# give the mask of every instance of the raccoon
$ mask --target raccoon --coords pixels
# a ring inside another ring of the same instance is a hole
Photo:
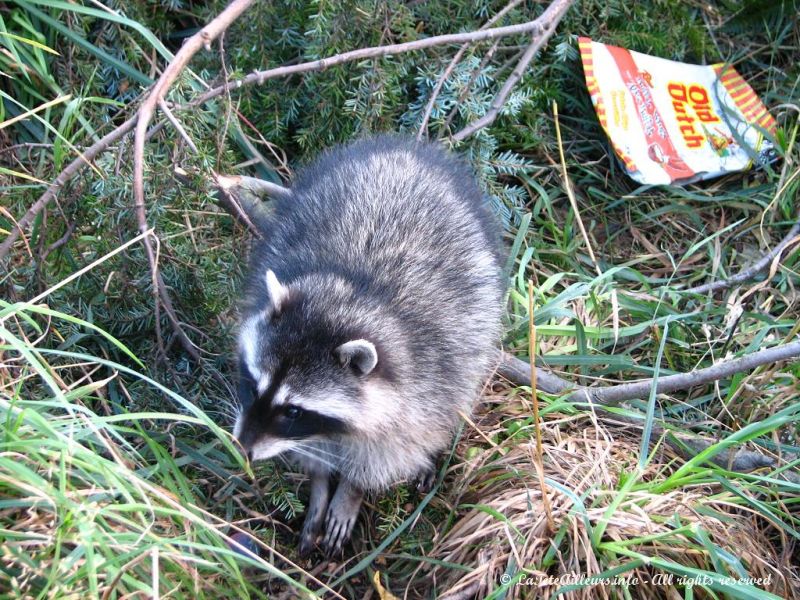
[[[290,193],[274,201],[274,210],[262,225],[263,239],[254,244],[239,333],[240,409],[233,432],[252,461],[281,455],[308,472],[312,490],[298,549],[305,557],[321,537],[324,551],[338,554],[350,536],[365,492],[379,492],[401,481],[432,482],[437,458],[451,441],[462,412],[468,413],[488,373],[500,337],[503,288],[499,227],[469,168],[437,145],[393,136],[381,136],[329,150],[298,175]],[[332,494],[333,478],[339,482]]]

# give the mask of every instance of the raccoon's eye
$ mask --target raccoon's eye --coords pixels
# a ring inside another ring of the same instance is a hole
[[[302,409],[295,406],[288,406],[285,410],[285,416],[290,419],[295,419],[299,418],[302,414]]]

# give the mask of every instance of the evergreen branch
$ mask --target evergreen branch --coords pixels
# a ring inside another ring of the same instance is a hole
[[[558,24],[571,5],[573,0],[555,0],[542,15],[535,21],[540,23],[541,27],[535,31],[531,42],[514,69],[495,98],[486,114],[482,117],[469,124],[451,137],[455,141],[461,141],[481,129],[488,126],[494,122],[514,87],[521,77],[536,54],[547,42],[554,32]]]
[[[437,82],[427,103],[417,136],[417,140],[421,140],[426,133],[427,127],[433,108],[446,80],[448,79],[468,48],[471,44],[468,42],[462,45],[445,70]],[[498,21],[514,8],[520,4],[523,0],[513,0],[480,28],[481,31],[486,29]]]

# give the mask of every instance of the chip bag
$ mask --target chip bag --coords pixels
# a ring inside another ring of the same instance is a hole
[[[587,86],[600,122],[629,175],[637,181],[646,184],[682,184],[751,168],[755,164],[769,163],[776,158],[773,141],[777,125],[756,94],[734,68],[723,63],[707,66],[691,65],[663,59],[579,38],[579,44]]]

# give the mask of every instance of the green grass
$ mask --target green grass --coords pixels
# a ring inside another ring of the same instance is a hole
[[[554,518],[549,522],[534,461],[530,390],[494,382],[457,440],[434,493],[420,498],[404,486],[369,501],[344,561],[292,564],[306,493],[301,476],[271,463],[246,467],[231,440],[236,304],[249,241],[245,231],[217,206],[207,182],[183,186],[172,175],[175,164],[193,172],[256,175],[279,183],[323,148],[371,131],[415,131],[434,84],[456,50],[444,46],[426,52],[365,61],[245,89],[195,110],[175,112],[199,149],[195,155],[169,126],[156,134],[146,147],[148,221],[160,235],[160,268],[188,334],[203,356],[197,363],[178,345],[162,312],[168,359],[158,353],[147,256],[134,238],[138,230],[132,208],[130,140],[102,156],[66,187],[13,251],[0,277],[0,562],[0,594],[12,597],[125,597],[129,595],[224,598],[319,594],[353,598],[376,592],[374,576],[397,597],[437,597],[453,587],[482,583],[478,597],[537,597],[526,581],[569,574],[640,578],[640,583],[605,587],[611,598],[774,598],[800,594],[798,486],[772,471],[738,474],[704,461],[712,454],[743,443],[780,457],[786,472],[800,467],[800,365],[767,366],[694,390],[630,402],[618,412],[642,418],[644,431],[613,424],[613,417],[542,394],[543,475]],[[798,335],[798,247],[787,252],[770,281],[711,296],[686,294],[682,288],[733,274],[784,236],[797,215],[800,34],[796,2],[632,3],[585,1],[574,7],[510,98],[508,114],[455,149],[469,159],[506,225],[509,285],[505,346],[522,358],[528,357],[528,281],[532,279],[540,360],[576,383],[612,382],[684,372]],[[185,37],[223,8],[220,1],[201,6],[175,2],[94,4],[38,0],[12,0],[0,15],[0,136],[0,231],[5,233],[77,153],[132,113],[140,93]],[[781,161],[769,168],[682,188],[637,186],[619,170],[586,94],[575,44],[577,34],[690,63],[731,60],[778,117]],[[229,76],[367,46],[480,27],[504,2],[260,2],[225,35],[224,58]],[[504,40],[477,78],[471,76],[492,44],[473,46],[444,88],[428,130],[443,137],[483,113],[516,60],[522,38]],[[219,45],[198,55],[168,96],[176,105],[188,101],[207,83],[222,77]],[[646,415],[723,440],[687,461],[654,434]],[[602,275],[595,270],[562,185],[552,103],[557,103],[568,172]],[[549,585],[567,598],[595,597],[599,589],[578,581]],[[241,530],[260,546],[261,557],[231,550],[229,536]],[[506,23],[519,23],[540,8],[526,4],[509,13]],[[769,576],[767,585],[743,580]]]
[[[75,322],[70,316],[17,304],[3,310],[0,352],[18,352],[22,360],[10,361],[0,405],[4,425],[0,453],[0,510],[3,514],[4,568],[3,589],[20,596],[44,594],[66,597],[80,590],[92,597],[133,593],[157,594],[161,587],[181,589],[194,595],[243,596],[254,591],[243,570],[256,567],[292,581],[257,555],[244,556],[229,547],[232,525],[205,509],[212,501],[202,479],[232,472],[243,466],[229,435],[193,404],[148,377],[112,361],[76,352],[39,348],[25,333],[44,333],[39,318],[48,317],[47,327],[57,331],[60,321]],[[125,389],[122,378],[156,388],[167,401],[162,412],[130,412],[118,392]],[[50,395],[31,395],[31,379],[41,378],[50,390]]]

